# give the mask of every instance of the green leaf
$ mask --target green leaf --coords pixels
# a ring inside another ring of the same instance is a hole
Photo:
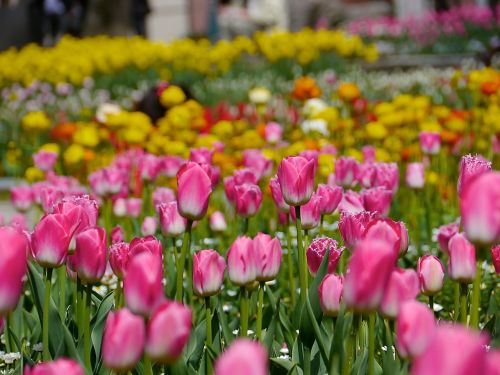
[[[275,316],[272,319],[267,329],[264,339],[264,345],[267,349],[268,353],[271,353],[274,338],[276,330],[277,323],[279,319],[277,315],[278,315],[278,311]]]
[[[187,351],[188,364],[192,364],[194,368],[198,368],[201,359],[204,351],[205,342],[206,338],[206,320],[204,320],[197,325],[192,333],[188,344]]]
[[[94,349],[96,354],[96,358],[101,359],[101,348],[104,328],[106,319],[114,304],[114,292],[110,292],[103,298],[98,307],[95,315],[91,324],[91,338]],[[99,369],[97,365],[94,369],[94,372]]]
[[[230,345],[233,339],[233,335],[231,330],[228,324],[226,316],[223,310],[223,307],[222,302],[219,298],[219,302],[217,308],[218,320],[219,318],[220,325],[222,329],[222,333],[226,346]]]

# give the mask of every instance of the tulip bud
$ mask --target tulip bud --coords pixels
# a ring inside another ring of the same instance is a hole
[[[141,232],[143,236],[148,236],[153,235],[156,233],[157,227],[157,222],[155,217],[147,216],[146,216],[143,221],[142,225],[141,226]]]
[[[341,200],[343,195],[343,189],[339,186],[332,186],[321,184],[319,184],[317,190],[317,195],[321,197],[320,206],[320,213],[323,215],[329,215],[333,213],[337,208]]]
[[[228,264],[228,272],[229,278],[233,284],[241,286],[251,283],[256,280],[257,274],[257,256],[255,252],[253,241],[249,237],[243,236],[236,239],[231,246],[227,254]]]
[[[395,268],[392,272],[385,290],[383,299],[380,306],[380,310],[383,315],[388,318],[395,319],[399,312],[400,307],[404,302],[415,299],[419,292],[419,282],[417,273],[412,269],[407,269]]]
[[[451,279],[457,281],[465,283],[469,283],[474,280],[476,272],[476,254],[474,246],[469,242],[463,233],[458,233],[450,239],[448,246],[449,248],[449,261],[448,272]]]
[[[495,245],[497,246],[492,247],[491,251],[492,259],[495,270],[497,274],[500,274],[500,245]]]
[[[160,241],[153,236],[148,236],[146,237],[137,237],[133,239],[130,243],[130,249],[129,253],[131,258],[141,253],[147,252],[157,256],[160,261],[162,260],[162,246]]]
[[[282,250],[280,242],[278,238],[273,238],[269,235],[259,232],[253,241],[254,250],[256,254],[257,272],[257,280],[262,282],[272,280],[276,278],[279,272],[282,256]]]
[[[191,329],[192,319],[192,313],[191,308],[187,306],[174,301],[165,301],[154,311],[147,325],[147,330],[146,353],[153,361],[165,364],[173,364],[181,356],[182,352],[188,341]]]
[[[262,192],[257,184],[256,185],[245,183],[245,184],[234,186],[234,194],[237,214],[241,216],[246,217],[254,216],[259,210],[262,199]]]
[[[273,122],[266,124],[265,131],[265,138],[267,142],[271,144],[275,144],[282,140],[283,128],[277,123]]]
[[[84,371],[76,361],[69,359],[60,358],[60,359],[50,362],[46,362],[40,363],[36,365],[30,369],[27,365],[24,370],[24,375],[58,375],[62,374],[67,375],[83,375],[86,373]]]
[[[111,234],[111,242],[112,244],[120,242],[123,242],[125,239],[125,234],[123,228],[119,225],[117,225],[112,229]]]
[[[102,355],[105,366],[109,369],[116,371],[127,371],[134,368],[141,358],[145,343],[146,331],[143,318],[135,315],[125,308],[117,311],[112,311],[108,314],[105,325],[102,343]]]
[[[138,218],[140,215],[142,211],[142,199],[140,198],[128,198],[126,201],[126,205],[127,213],[130,217],[134,218]]]
[[[343,251],[343,249],[338,245],[337,241],[327,237],[323,237],[314,239],[309,246],[306,252],[307,262],[310,273],[315,277],[328,248],[330,251],[328,262],[328,273],[334,273]]]
[[[320,223],[321,216],[320,211],[321,197],[316,194],[313,194],[310,200],[305,204],[300,207],[300,212],[301,218],[300,216],[301,221],[302,229],[309,230],[318,227]],[[291,210],[292,218],[296,219],[295,218],[295,210]]]
[[[145,252],[130,258],[129,264],[127,268],[127,272],[124,279],[124,293],[127,306],[133,313],[145,316],[149,316],[156,307],[160,304],[163,297],[163,287],[162,280],[163,276],[161,258],[148,252]]]
[[[322,281],[318,289],[319,295],[319,299],[321,308],[324,314],[328,316],[336,316],[340,309],[340,303],[342,295],[343,283],[342,277],[334,274],[327,274]]]
[[[34,199],[33,193],[32,189],[28,186],[19,186],[11,189],[11,201],[15,208],[20,211],[25,211],[29,210],[33,203]]]
[[[292,206],[299,206],[308,202],[313,194],[314,186],[314,160],[308,160],[303,157],[297,156],[295,157],[288,157],[282,160],[279,166],[277,176],[280,184],[283,197],[286,203]]]
[[[345,213],[356,214],[361,212],[365,210],[363,201],[363,197],[357,191],[348,190],[344,194],[340,203],[339,204],[338,209],[341,213]]]
[[[123,217],[127,215],[127,200],[123,198],[117,198],[113,203],[113,212],[116,217]]]
[[[377,187],[361,191],[364,203],[364,206],[367,211],[379,212],[381,216],[387,216],[389,212],[391,206],[392,198],[392,192],[384,187]]]
[[[269,180],[269,185],[271,192],[272,197],[276,206],[280,212],[289,212],[290,210],[290,206],[284,201],[283,196],[281,191],[281,187],[277,177],[274,177]]]
[[[227,224],[223,213],[219,211],[215,211],[210,215],[209,219],[209,223],[210,229],[214,232],[223,232],[227,230]]]
[[[169,188],[163,187],[158,187],[153,191],[152,195],[153,207],[157,210],[158,210],[158,206],[162,205],[160,204],[171,202],[176,200],[175,194],[173,190]]]
[[[106,249],[106,234],[104,229],[99,227],[94,227],[78,234],[76,238],[76,248],[75,253],[77,274],[84,284],[92,284],[97,282],[101,279],[105,272],[107,263]]]
[[[419,135],[420,145],[421,149],[424,154],[435,155],[439,153],[441,146],[441,137],[440,133],[434,132],[421,132]]]
[[[366,162],[374,162],[376,157],[376,149],[374,146],[370,145],[366,145],[362,147],[363,160]]]
[[[500,242],[500,216],[498,213],[500,209],[500,172],[488,172],[474,179],[471,183],[464,187],[461,197],[461,211],[463,227],[467,237],[471,241],[475,243],[486,244],[492,244]]]
[[[193,290],[198,296],[207,297],[218,293],[224,281],[224,272],[226,267],[226,263],[223,257],[213,250],[203,250],[193,255]]]
[[[226,351],[222,353],[215,363],[215,375],[232,375],[236,374],[243,375],[266,375],[269,373],[268,364],[268,355],[263,345],[259,342],[247,339],[236,339],[229,347]]]
[[[210,177],[202,166],[194,162],[188,162],[180,169],[177,175],[178,193],[178,209],[180,214],[184,217],[191,220],[200,220],[206,213],[210,196],[212,192],[212,182]]]
[[[122,279],[126,273],[127,268],[129,260],[129,244],[124,242],[118,242],[111,245],[109,249],[109,262],[112,269],[115,275],[120,279]]]
[[[27,262],[28,242],[25,236],[14,228],[5,226],[0,228],[0,315],[6,314],[15,309],[21,295],[23,286],[23,279],[27,270]]]
[[[448,245],[449,241],[454,235],[458,233],[459,229],[459,224],[455,223],[451,223],[451,224],[444,225],[438,228],[437,240],[442,251],[447,254],[449,253],[448,249]]]
[[[341,213],[339,224],[339,230],[341,234],[345,246],[352,249],[363,237],[366,227],[371,221],[378,217],[378,213],[364,211],[357,214]]]
[[[181,216],[178,210],[177,201],[171,201],[173,202],[164,203],[159,206],[160,226],[163,234],[168,237],[176,237],[180,235],[186,231],[187,223],[187,219]]]
[[[344,187],[350,187],[354,182],[358,172],[359,164],[355,158],[343,156],[336,160],[335,161],[335,177],[336,183]]]
[[[384,241],[368,239],[357,244],[349,261],[347,271],[344,282],[343,297],[346,306],[361,312],[376,310],[381,302],[390,277],[395,265],[396,258],[392,246]]]
[[[420,288],[423,294],[430,296],[435,294],[442,290],[444,281],[444,269],[443,265],[440,260],[436,256],[432,255],[425,255],[419,259],[418,264],[418,272],[420,284]]]
[[[411,300],[402,303],[397,319],[396,326],[396,347],[400,356],[404,358],[411,357],[415,357],[421,355],[426,349],[435,332],[436,324],[433,312],[423,303]]]
[[[407,164],[406,177],[406,182],[407,186],[413,189],[422,189],[425,184],[425,176],[424,167],[423,163],[417,162]]]
[[[480,155],[474,156],[470,155],[466,155],[461,158],[460,162],[459,171],[459,175],[457,187],[457,191],[460,197],[464,189],[469,183],[479,176],[492,170],[492,163]]]
[[[34,164],[35,164],[36,168],[37,168],[45,172],[52,171],[56,162],[58,158],[58,154],[53,152],[48,151],[44,151],[42,150],[32,155]]]

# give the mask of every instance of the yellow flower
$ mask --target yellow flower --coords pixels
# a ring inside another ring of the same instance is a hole
[[[351,82],[345,82],[340,84],[337,90],[337,93],[340,98],[345,101],[352,101],[360,97],[361,94],[360,90],[356,84]]]
[[[186,95],[180,87],[173,85],[169,85],[161,94],[159,99],[162,105],[169,108],[182,103],[186,100]]]
[[[40,147],[40,150],[43,151],[51,152],[59,155],[60,151],[60,147],[58,144],[54,143],[46,143]]]
[[[30,112],[23,116],[21,121],[23,128],[29,132],[31,131],[36,132],[40,132],[45,131],[49,129],[51,125],[50,119],[48,117],[44,112],[40,111],[33,111],[35,112]]]
[[[85,150],[81,145],[77,144],[71,144],[65,151],[63,156],[64,160],[65,163],[69,165],[74,165],[80,163],[84,158],[85,154]]]
[[[77,130],[73,136],[73,142],[74,142],[83,146],[91,148],[96,147],[99,143],[100,139],[99,138],[99,132],[95,124],[89,123],[91,124],[80,124],[77,129]]]
[[[271,97],[271,93],[267,88],[263,87],[258,87],[251,89],[248,94],[249,98],[250,101],[255,104],[265,104],[269,101]]]
[[[366,125],[366,131],[369,138],[376,139],[382,139],[386,137],[388,133],[386,128],[382,123],[377,121],[374,121],[367,124]]]
[[[42,181],[45,177],[45,176],[44,172],[35,167],[29,167],[25,172],[25,177],[28,183],[33,183],[38,181]]]

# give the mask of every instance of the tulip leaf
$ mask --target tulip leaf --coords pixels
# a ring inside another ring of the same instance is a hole
[[[206,320],[203,320],[197,325],[191,335],[188,345],[187,349],[187,353],[188,363],[193,365],[194,368],[198,368],[201,359],[204,351],[205,342],[206,338]]]
[[[103,298],[98,307],[91,326],[91,335],[92,343],[94,347],[96,355],[96,358],[101,358],[101,348],[104,328],[106,319],[114,304],[114,292],[110,292]]]
[[[219,322],[222,329],[222,336],[224,339],[226,347],[227,346],[231,343],[233,339],[233,335],[231,330],[228,324],[226,316],[223,310],[223,307],[221,302],[219,302],[217,309],[217,313]]]
[[[264,339],[264,345],[267,349],[268,353],[271,353],[274,337],[275,335],[278,318],[277,316],[274,316],[271,321],[267,329]]]
[[[271,367],[271,373],[274,374],[302,374],[302,370],[298,367],[296,363],[284,358],[272,358],[270,359]]]

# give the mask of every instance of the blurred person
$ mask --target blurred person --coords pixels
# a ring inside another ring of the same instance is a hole
[[[51,38],[50,43],[55,44],[58,39],[62,33],[61,23],[62,17],[66,10],[65,4],[60,0],[44,0],[44,10],[48,26],[48,36]]]
[[[131,8],[132,16],[132,23],[135,33],[138,35],[145,37],[147,36],[146,25],[146,17],[151,11],[148,0],[132,0]]]
[[[64,0],[66,7],[66,13],[63,18],[63,24],[64,32],[77,37],[82,37],[83,28],[88,10],[89,0]]]
[[[287,0],[248,0],[248,12],[250,20],[254,23],[256,29],[266,31],[275,29],[288,30],[288,23]]]
[[[218,17],[219,35],[220,39],[232,39],[239,35],[251,36],[255,30],[255,26],[249,16],[247,8],[247,1],[243,0],[220,0],[219,3]]]
[[[41,45],[43,44],[44,32],[44,23],[45,17],[44,4],[44,0],[29,0],[28,7],[28,22],[30,38],[31,42]]]

